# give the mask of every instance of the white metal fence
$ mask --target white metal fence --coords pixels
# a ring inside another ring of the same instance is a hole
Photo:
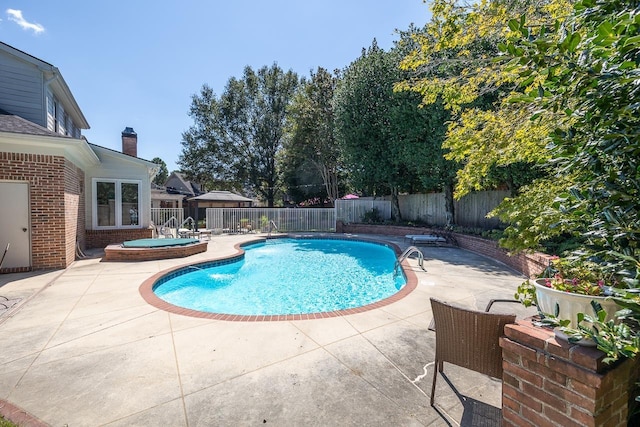
[[[151,220],[156,227],[159,227],[165,225],[172,228],[177,228],[184,220],[184,208],[151,208]],[[175,218],[175,221],[171,221],[170,222],[171,218]]]
[[[228,233],[259,231],[267,232],[276,227],[278,231],[284,232],[297,231],[311,231],[334,232],[336,219],[335,209],[329,208],[206,208],[206,227],[217,232]]]
[[[360,199],[353,199],[351,200],[336,200],[335,203],[336,219],[348,223],[353,223],[362,222],[365,215],[375,209],[380,220],[387,220],[391,219],[391,202],[384,200]]]

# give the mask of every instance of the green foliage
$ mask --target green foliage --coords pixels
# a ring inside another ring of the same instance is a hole
[[[585,229],[586,223],[574,217],[567,218],[562,214],[573,207],[563,205],[557,209],[550,208],[556,203],[560,203],[557,197],[570,183],[565,180],[542,179],[522,188],[517,197],[505,199],[498,207],[489,213],[489,217],[497,217],[508,225],[504,232],[504,237],[500,240],[501,245],[511,251],[516,252],[531,249],[538,250],[542,248],[541,242],[560,236],[566,236],[579,235],[580,231]]]
[[[450,151],[447,157],[463,165],[457,175],[456,197],[460,198],[469,191],[491,188],[496,185],[496,178],[502,178],[513,192],[541,175],[526,176],[510,165],[523,165],[538,172],[544,172],[532,166],[545,162],[550,156],[546,151],[546,137],[551,129],[550,117],[534,122],[527,120],[534,112],[508,102],[510,94],[518,90],[517,83],[525,78],[504,67],[496,58],[500,56],[499,48],[515,30],[506,26],[510,19],[526,14],[541,23],[553,16],[564,15],[569,3],[564,0],[530,2],[518,0],[502,1],[483,1],[465,4],[452,0],[433,0],[432,5],[432,19],[423,32],[414,34],[415,46],[403,59],[401,67],[414,72],[411,77],[398,84],[396,89],[415,91],[423,97],[423,104],[429,105],[441,99],[445,106],[455,114],[443,146]],[[504,172],[500,176],[495,171]]]
[[[1,416],[0,417],[0,427],[17,427],[17,425],[8,420]]]
[[[365,223],[379,223],[383,222],[382,218],[378,209],[374,208],[369,211],[365,212],[362,218],[362,222]]]
[[[398,194],[403,191],[420,191],[441,189],[450,184],[453,174],[449,172],[449,162],[444,159],[441,146],[445,131],[448,114],[440,104],[419,109],[420,97],[414,93],[394,91],[394,86],[406,75],[398,69],[401,55],[402,44],[388,52],[379,48],[374,40],[373,45],[345,70],[336,90],[335,103],[336,132],[352,187],[359,192],[372,195],[390,194],[392,198],[393,218],[400,220]]]
[[[159,157],[152,158],[152,162],[158,165],[159,167],[158,173],[156,175],[153,180],[153,183],[160,186],[164,186],[167,180],[169,175],[167,166],[165,162]]]
[[[257,194],[272,207],[275,200],[277,181],[276,158],[283,144],[287,111],[298,84],[298,75],[291,71],[285,72],[275,63],[270,67],[262,67],[256,73],[249,65],[245,69],[242,79],[230,78],[222,95],[218,98],[207,85],[203,85],[199,95],[193,95],[190,115],[195,123],[183,134],[182,151],[178,162],[187,174],[213,187],[218,183],[239,188],[248,188]]]
[[[569,327],[569,320],[563,320],[548,314],[537,323],[541,326],[556,328],[567,336],[569,343],[578,343],[591,340],[600,351],[604,352],[606,356],[602,362],[606,364],[612,364],[622,359],[635,357],[640,351],[640,337],[637,332],[624,321],[614,320],[606,320],[607,313],[597,301],[591,301],[591,305],[595,315],[590,315],[583,313],[578,313],[578,326],[574,328]],[[617,312],[623,317],[623,313]]]
[[[576,2],[573,12],[563,25],[531,27],[525,18],[509,21],[515,35],[502,47],[509,57],[508,68],[524,78],[521,85],[526,96],[518,100],[544,114],[554,114],[556,128],[551,134],[551,161],[557,175],[571,176],[572,180],[565,198],[572,204],[572,209],[565,211],[556,210],[565,221],[588,223],[582,230],[585,254],[604,258],[621,273],[625,273],[630,280],[637,280],[640,254],[640,221],[638,217],[640,189],[640,175],[639,88],[640,39],[638,35],[640,23],[637,18],[637,2],[625,1],[607,2],[583,1]]]
[[[316,72],[312,72],[310,80],[303,80],[293,100],[288,116],[289,126],[283,152],[279,161],[281,174],[288,193],[296,203],[312,198],[327,199],[332,202],[339,197],[340,187],[344,188],[344,175],[339,148],[334,133],[334,117],[332,101],[338,78],[322,68],[318,68]]]
[[[640,336],[631,329],[626,323],[613,320],[606,321],[606,312],[593,300],[592,305],[597,314],[594,317],[583,313],[578,313],[578,328],[574,329],[566,327],[561,327],[561,329],[569,338],[569,342],[578,342],[585,339],[589,339],[596,343],[597,348],[606,354],[603,363],[610,364],[622,359],[635,357],[640,351]]]
[[[535,287],[528,279],[519,285],[514,296],[515,299],[518,300],[526,307],[537,306],[537,301]]]

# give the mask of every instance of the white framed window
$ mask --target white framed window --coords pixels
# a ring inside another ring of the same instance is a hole
[[[92,180],[93,198],[92,202],[93,208],[93,229],[140,228],[140,199],[141,181],[135,180],[112,179],[95,178]]]

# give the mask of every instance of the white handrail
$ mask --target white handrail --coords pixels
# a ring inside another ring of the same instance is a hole
[[[173,221],[174,224],[177,224],[178,219],[174,216],[173,216],[167,220],[162,226],[162,227],[166,227]]]
[[[275,228],[275,230],[279,232],[279,230],[277,226],[273,220],[270,220],[269,223],[269,227],[268,236],[271,236],[271,233],[274,228]]]
[[[179,229],[184,228],[183,226],[188,223],[193,224],[194,224],[195,227],[195,220],[193,218],[189,216],[180,224]]]
[[[426,271],[423,264],[424,260],[424,256],[420,249],[414,246],[410,246],[403,252],[396,262],[394,268],[394,276],[397,275],[400,266],[403,261],[414,253],[418,255],[418,264],[423,271]]]

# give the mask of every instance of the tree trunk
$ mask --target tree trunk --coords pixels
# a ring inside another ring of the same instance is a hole
[[[396,222],[401,221],[401,214],[399,204],[399,194],[398,187],[396,186],[391,186],[391,195],[392,201],[391,199],[392,205],[391,203],[392,213],[392,217]]]
[[[267,201],[269,209],[274,207],[274,190],[271,186],[268,190]]]
[[[445,199],[445,210],[446,226],[451,226],[455,224],[455,220],[454,201],[453,194],[454,192],[452,184],[444,184],[443,191]]]

